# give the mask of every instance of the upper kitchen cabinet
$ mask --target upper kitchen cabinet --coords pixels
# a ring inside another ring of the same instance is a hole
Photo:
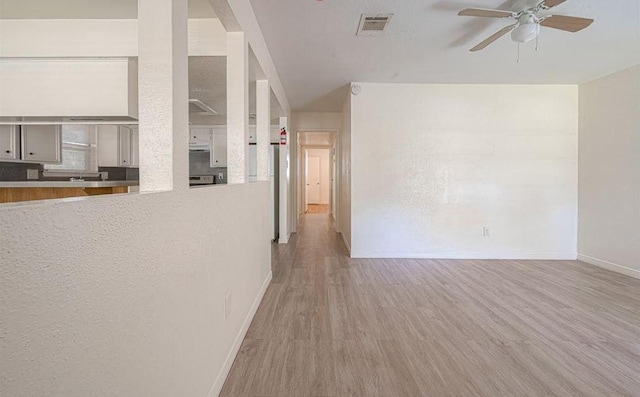
[[[19,146],[19,126],[9,125],[0,125],[0,161],[14,161],[20,159]]]
[[[211,150],[210,163],[211,167],[227,167],[227,131],[226,127],[219,127],[213,128],[213,138],[211,142]]]
[[[58,125],[23,125],[21,128],[21,146],[22,158],[24,161],[41,163],[60,163],[62,160],[62,150],[61,127]]]
[[[98,127],[98,163],[100,167],[139,167],[138,138],[138,128],[134,126],[102,125]]]
[[[137,60],[129,58],[88,58],[84,59],[72,58],[67,59],[59,58],[55,59],[47,58],[35,59],[17,58],[7,59],[0,59],[0,96],[12,99],[0,101],[0,117],[59,117],[92,120],[92,119],[135,120],[138,116],[138,95]]]
[[[212,128],[208,127],[191,127],[190,129],[189,150],[210,150],[210,146],[212,138]]]

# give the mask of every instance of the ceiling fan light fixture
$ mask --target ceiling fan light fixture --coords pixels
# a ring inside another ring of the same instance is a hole
[[[534,21],[529,23],[520,24],[519,26],[512,30],[511,35],[512,40],[519,43],[525,43],[530,41],[534,39],[539,35],[540,31],[540,25]]]

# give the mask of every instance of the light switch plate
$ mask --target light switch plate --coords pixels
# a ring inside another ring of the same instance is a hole
[[[39,179],[39,170],[37,169],[27,169],[27,179],[30,180],[35,180]]]

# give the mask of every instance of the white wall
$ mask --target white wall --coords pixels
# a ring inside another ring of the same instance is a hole
[[[640,65],[580,86],[579,159],[579,207],[578,252],[581,260],[640,278]]]
[[[0,22],[0,57],[133,57],[138,56],[138,19],[55,19],[40,20],[36,19],[23,19],[9,20],[5,19]],[[218,18],[202,18],[188,20],[188,51],[190,56],[226,56],[226,32]]]
[[[295,112],[293,114],[295,131],[334,131],[340,128],[341,120],[341,113],[329,112]]]
[[[351,143],[352,139],[352,121],[351,94],[348,93],[343,106],[343,110],[341,116],[340,132],[337,138],[339,140],[338,153],[338,161],[339,187],[337,229],[341,234],[349,252],[351,253],[352,233],[352,202],[351,196],[352,190],[351,169],[352,147]]]
[[[329,204],[330,198],[330,149],[306,149],[307,157],[315,156],[320,158],[320,204]]]
[[[577,154],[578,90],[575,86],[362,84],[362,93],[352,97],[351,143],[352,171],[352,256],[360,257],[524,258],[576,259],[577,199]],[[491,228],[491,237],[483,237],[484,226]]]
[[[0,355],[1,390],[5,396],[206,396],[215,387],[221,387],[242,334],[271,276],[268,207],[268,182],[220,186],[162,193],[94,197],[83,199],[0,206],[0,281],[0,317],[3,331]],[[230,291],[232,299],[230,319],[224,319],[224,298]]]

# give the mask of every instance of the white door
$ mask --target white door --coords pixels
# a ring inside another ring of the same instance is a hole
[[[314,157],[307,157],[306,178],[306,192],[307,204],[320,204],[320,171],[320,157],[312,156]]]
[[[62,160],[62,152],[61,129],[59,125],[23,125],[21,134],[22,142],[22,159],[28,161],[46,163],[60,163]]]

